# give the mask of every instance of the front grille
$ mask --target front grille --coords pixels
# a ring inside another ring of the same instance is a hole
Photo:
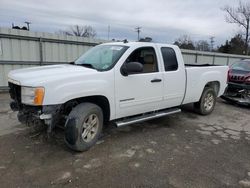
[[[14,84],[10,82],[8,84],[9,86],[9,90],[10,96],[13,100],[19,104],[21,104],[21,86]]]
[[[240,82],[244,82],[245,78],[244,76],[235,75],[231,75],[233,76],[230,76],[230,81],[233,82],[239,83]]]

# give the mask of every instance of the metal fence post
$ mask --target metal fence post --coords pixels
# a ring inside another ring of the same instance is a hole
[[[195,58],[195,63],[198,63],[198,53],[196,51]]]
[[[229,56],[227,56],[227,65],[229,65]]]
[[[40,62],[40,67],[43,63],[43,47],[42,42],[43,42],[41,37],[39,37],[39,48]]]

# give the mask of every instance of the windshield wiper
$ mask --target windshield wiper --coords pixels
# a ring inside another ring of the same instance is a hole
[[[97,69],[91,64],[83,63],[85,64],[77,64],[74,62],[70,62],[70,64],[74,65],[81,66],[92,69],[96,69],[95,70]]]
[[[95,69],[96,70],[95,66],[94,68],[92,64],[77,64],[75,65],[82,66],[88,68]]]

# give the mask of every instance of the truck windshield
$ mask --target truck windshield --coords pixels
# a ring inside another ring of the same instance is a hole
[[[100,45],[95,47],[94,47],[85,53],[75,61],[75,64],[90,67],[95,69],[101,71],[109,70],[115,64],[128,48],[127,46],[117,45]]]

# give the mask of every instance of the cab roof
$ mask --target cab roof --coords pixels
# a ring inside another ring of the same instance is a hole
[[[163,46],[175,48],[178,46],[175,45],[162,43],[148,42],[111,42],[109,43],[104,43],[101,45],[118,45],[132,47],[141,47],[146,46],[144,47],[149,46]]]

